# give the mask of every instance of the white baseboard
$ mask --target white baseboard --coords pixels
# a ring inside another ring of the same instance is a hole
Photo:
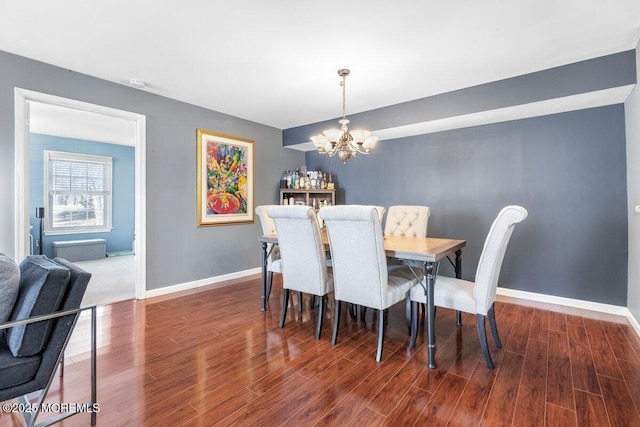
[[[146,291],[145,297],[150,298],[170,294],[176,292],[188,290],[210,285],[220,284],[220,286],[224,286],[222,283],[230,280],[242,278],[257,274],[261,274],[262,269],[260,267],[246,270],[194,281],[174,285]]]
[[[582,300],[524,291],[498,287],[497,294],[499,295],[527,300],[564,306],[593,311],[617,315],[623,316],[627,317],[630,313],[627,307]]]
[[[497,294],[499,295],[526,300],[552,304],[574,308],[610,314],[626,317],[638,336],[640,337],[640,324],[627,307],[600,303],[569,298],[529,292],[497,287]]]

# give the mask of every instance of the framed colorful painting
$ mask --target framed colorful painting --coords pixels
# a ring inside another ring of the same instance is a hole
[[[253,140],[197,129],[197,214],[198,226],[254,222],[254,165]]]

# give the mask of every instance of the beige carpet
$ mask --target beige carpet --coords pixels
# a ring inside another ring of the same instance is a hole
[[[108,257],[100,260],[80,261],[74,263],[92,274],[92,276],[83,299],[83,305],[87,305],[92,304],[101,305],[115,302],[135,298],[135,256],[131,255],[123,256]]]

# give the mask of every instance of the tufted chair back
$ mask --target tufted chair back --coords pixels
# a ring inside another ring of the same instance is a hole
[[[389,207],[384,232],[385,236],[399,236],[422,237],[426,237],[427,231],[428,221],[430,214],[430,208],[425,206],[398,205]]]

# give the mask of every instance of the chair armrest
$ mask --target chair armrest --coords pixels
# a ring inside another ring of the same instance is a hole
[[[90,355],[91,389],[91,399],[83,405],[94,407],[97,405],[97,330],[97,306],[94,304],[73,309],[55,312],[43,315],[36,316],[21,320],[7,322],[0,324],[0,331],[6,329],[16,326],[60,318],[71,315],[77,315],[84,311],[90,311],[91,320],[90,331],[90,339],[91,351]],[[42,407],[42,403],[47,394],[55,373],[55,367],[60,365],[60,369],[61,377],[64,367],[64,353],[78,318],[76,316],[73,320],[70,330],[66,332],[66,336],[57,354],[53,370],[45,388],[43,388],[35,404],[31,401],[27,399],[25,395],[18,398],[21,403],[27,405],[35,405],[35,412],[24,412],[25,420],[27,425],[34,425]],[[49,426],[82,411],[72,410],[63,411],[59,414],[36,425],[40,426]],[[96,417],[97,409],[91,412],[91,426],[96,425]],[[46,356],[43,357],[41,364],[45,362]],[[46,347],[44,351],[48,351]]]
[[[2,330],[21,325],[25,324],[36,323],[42,321],[63,317],[68,315],[77,314],[81,312],[86,310],[90,310],[94,311],[97,305],[90,305],[88,306],[83,306],[76,309],[61,311],[56,312],[32,317],[26,319],[7,322],[0,324],[0,330]]]

